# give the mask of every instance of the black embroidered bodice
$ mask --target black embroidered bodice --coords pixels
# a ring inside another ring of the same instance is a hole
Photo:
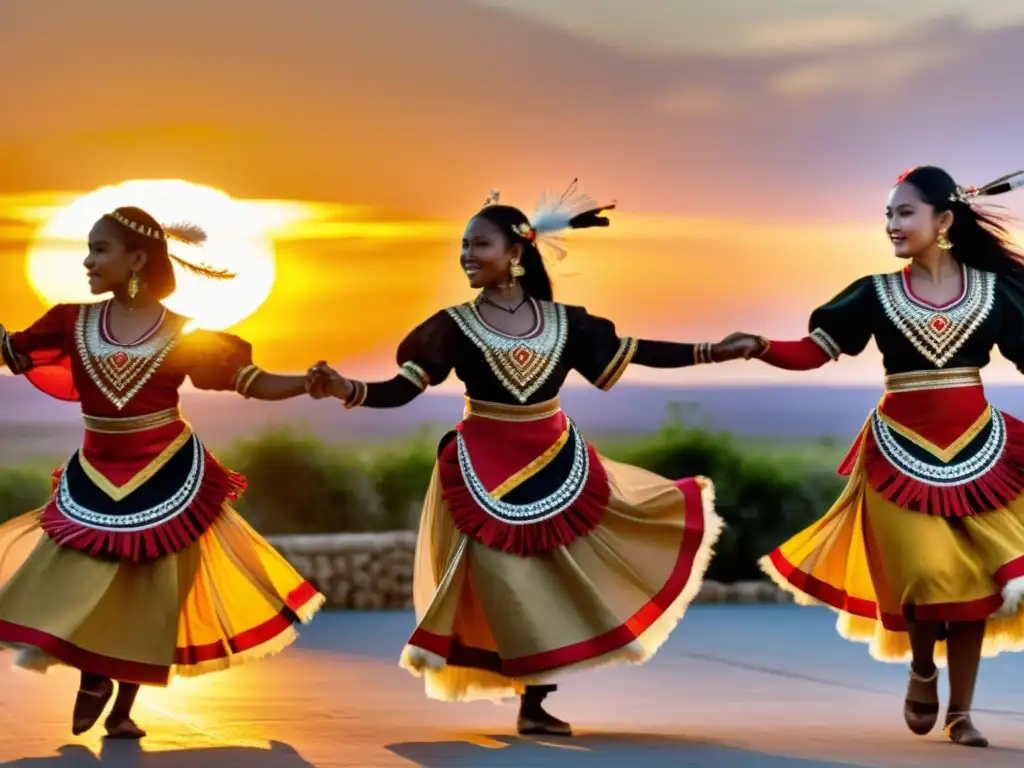
[[[992,347],[997,346],[1003,355],[1024,371],[1024,283],[1018,278],[1001,276],[963,266],[963,291],[956,301],[942,307],[933,306],[915,297],[910,289],[907,272],[873,275],[859,279],[811,315],[809,325],[811,338],[835,360],[841,354],[858,355],[873,337],[882,355],[886,374],[954,368],[981,368],[989,364]]]
[[[399,375],[389,381],[358,385],[351,406],[394,407],[407,403],[429,386],[442,383],[452,372],[465,384],[466,395],[472,399],[511,405],[528,405],[556,398],[569,373],[574,369],[595,386],[610,390],[631,363],[650,367],[673,368],[697,364],[697,347],[692,344],[640,340],[618,335],[612,321],[590,315],[584,308],[543,301],[534,301],[537,322],[531,333],[521,337],[508,336],[488,325],[473,302],[441,310],[418,327],[401,343],[398,352]]]

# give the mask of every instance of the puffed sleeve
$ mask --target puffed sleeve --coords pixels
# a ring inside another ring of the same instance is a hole
[[[873,334],[872,319],[876,316],[875,306],[877,302],[872,276],[867,276],[856,281],[826,303],[812,312],[808,324],[809,338],[834,361],[844,354],[851,356],[858,355],[865,349]]]
[[[73,402],[80,399],[73,380],[69,358],[74,348],[75,327],[79,309],[78,305],[61,304],[53,307],[28,328],[20,332],[8,333],[0,325],[0,357],[12,373],[23,375],[38,389],[56,399]]]
[[[1024,277],[998,276],[997,281],[997,299],[999,304],[1000,320],[997,343],[1000,353],[1024,374]]]
[[[235,335],[219,332],[197,330],[185,335],[187,373],[192,383],[197,389],[211,391],[234,391],[246,398],[252,384],[263,371],[253,363],[252,345]]]
[[[396,358],[399,373],[391,380],[365,383],[353,380],[354,390],[353,396],[345,405],[350,408],[361,406],[375,408],[399,407],[411,401],[430,386],[441,384],[449,375],[454,365],[454,359],[452,354],[453,322],[447,313],[443,311],[435,314],[408,334],[398,347]]]

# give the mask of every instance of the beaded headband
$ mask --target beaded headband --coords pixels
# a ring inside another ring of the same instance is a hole
[[[173,240],[192,245],[198,245],[206,241],[207,237],[205,231],[199,226],[189,223],[183,223],[171,225],[164,225],[156,228],[142,224],[126,217],[117,211],[104,214],[132,231],[157,240]]]

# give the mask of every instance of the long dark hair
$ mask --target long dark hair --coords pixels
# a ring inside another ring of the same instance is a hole
[[[526,294],[537,300],[549,301],[553,300],[553,285],[540,252],[534,240],[521,234],[518,230],[524,228],[532,231],[532,226],[526,214],[516,207],[498,204],[492,204],[484,207],[474,218],[484,218],[500,229],[510,244],[520,243],[524,248],[520,264],[524,270],[524,274],[519,280],[520,285]],[[567,229],[580,229],[609,226],[609,219],[599,214],[615,206],[604,206],[577,214],[568,221]]]
[[[128,251],[140,250],[147,254],[146,263],[139,275],[151,296],[160,302],[170,296],[176,289],[176,278],[172,262],[199,276],[214,279],[233,279],[236,275],[226,270],[218,270],[202,264],[196,264],[174,255],[169,249],[169,240],[198,244],[205,241],[206,235],[195,226],[185,224],[165,227],[146,211],[137,207],[128,206],[118,208],[104,217],[119,227],[119,237]],[[125,222],[130,222],[134,227],[130,226]]]
[[[952,211],[954,219],[947,235],[953,246],[951,253],[958,262],[977,269],[1003,275],[1024,276],[1024,256],[1012,242],[1008,229],[1010,218],[1005,214],[962,200],[964,191],[945,170],[932,166],[919,166],[903,174],[897,181],[913,186],[924,201],[938,212]],[[976,190],[979,196],[993,196],[1010,191],[1013,187],[1005,181],[1006,177]]]

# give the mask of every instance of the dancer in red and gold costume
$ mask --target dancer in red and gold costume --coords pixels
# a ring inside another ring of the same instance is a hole
[[[565,252],[545,237],[566,229],[608,225],[604,210],[570,193],[531,217],[493,199],[467,224],[460,265],[479,295],[475,301],[441,310],[413,331],[398,348],[399,373],[393,380],[368,384],[343,378],[327,367],[311,384],[316,396],[323,387],[350,407],[400,407],[454,372],[466,387],[465,419],[443,438],[421,518],[414,587],[418,626],[402,653],[401,666],[424,679],[429,697],[451,701],[522,696],[518,722],[520,733],[571,735],[571,726],[545,712],[541,702],[555,687],[550,681],[567,670],[616,663],[641,663],[651,657],[672,631],[697,592],[722,523],[713,510],[713,484],[703,476],[674,481],[600,457],[559,406],[558,394],[572,369],[596,386],[610,390],[630,364],[671,369],[756,354],[756,339],[713,345],[647,341],[619,335],[613,322],[553,301],[551,284],[538,246],[555,245],[553,257]]]
[[[808,338],[793,342],[764,342],[763,360],[776,367],[805,371],[862,351],[873,336],[885,360],[885,392],[839,470],[850,478],[845,492],[824,518],[783,544],[761,562],[768,575],[804,603],[822,602],[839,612],[838,631],[845,638],[870,643],[871,655],[883,661],[912,662],[904,712],[909,729],[923,735],[935,726],[939,713],[937,660],[948,662],[950,693],[944,728],[951,741],[968,746],[987,746],[970,715],[980,657],[1024,647],[1024,431],[1024,424],[987,403],[980,374],[995,346],[1024,372],[1024,267],[1000,220],[977,204],[976,198],[999,194],[1024,184],[1024,174],[1006,176],[979,189],[963,189],[942,169],[921,166],[902,175],[889,196],[886,225],[897,256],[911,262],[903,271],[861,278],[810,316]]]
[[[179,412],[178,391],[187,377],[199,389],[232,391],[254,399],[281,400],[305,394],[307,376],[275,376],[254,366],[250,345],[235,336],[201,331],[184,333],[186,319],[168,311],[159,303],[176,288],[172,262],[212,279],[232,276],[183,261],[168,252],[168,238],[198,244],[205,236],[196,227],[165,228],[141,209],[123,207],[101,218],[91,230],[86,265],[93,294],[113,293],[113,299],[94,304],[56,306],[24,332],[0,335],[4,364],[56,399],[80,402],[85,426],[84,444],[54,476],[53,494],[46,507],[0,525],[0,646],[17,650],[16,664],[39,671],[58,663],[81,669],[82,675],[73,717],[73,733],[86,732],[98,721],[117,687],[117,697],[105,722],[108,736],[135,739],[145,735],[130,717],[139,684],[166,686],[173,676],[197,676],[280,651],[295,638],[294,623],[311,619],[324,598],[229,506],[244,491],[245,479],[218,464]]]

